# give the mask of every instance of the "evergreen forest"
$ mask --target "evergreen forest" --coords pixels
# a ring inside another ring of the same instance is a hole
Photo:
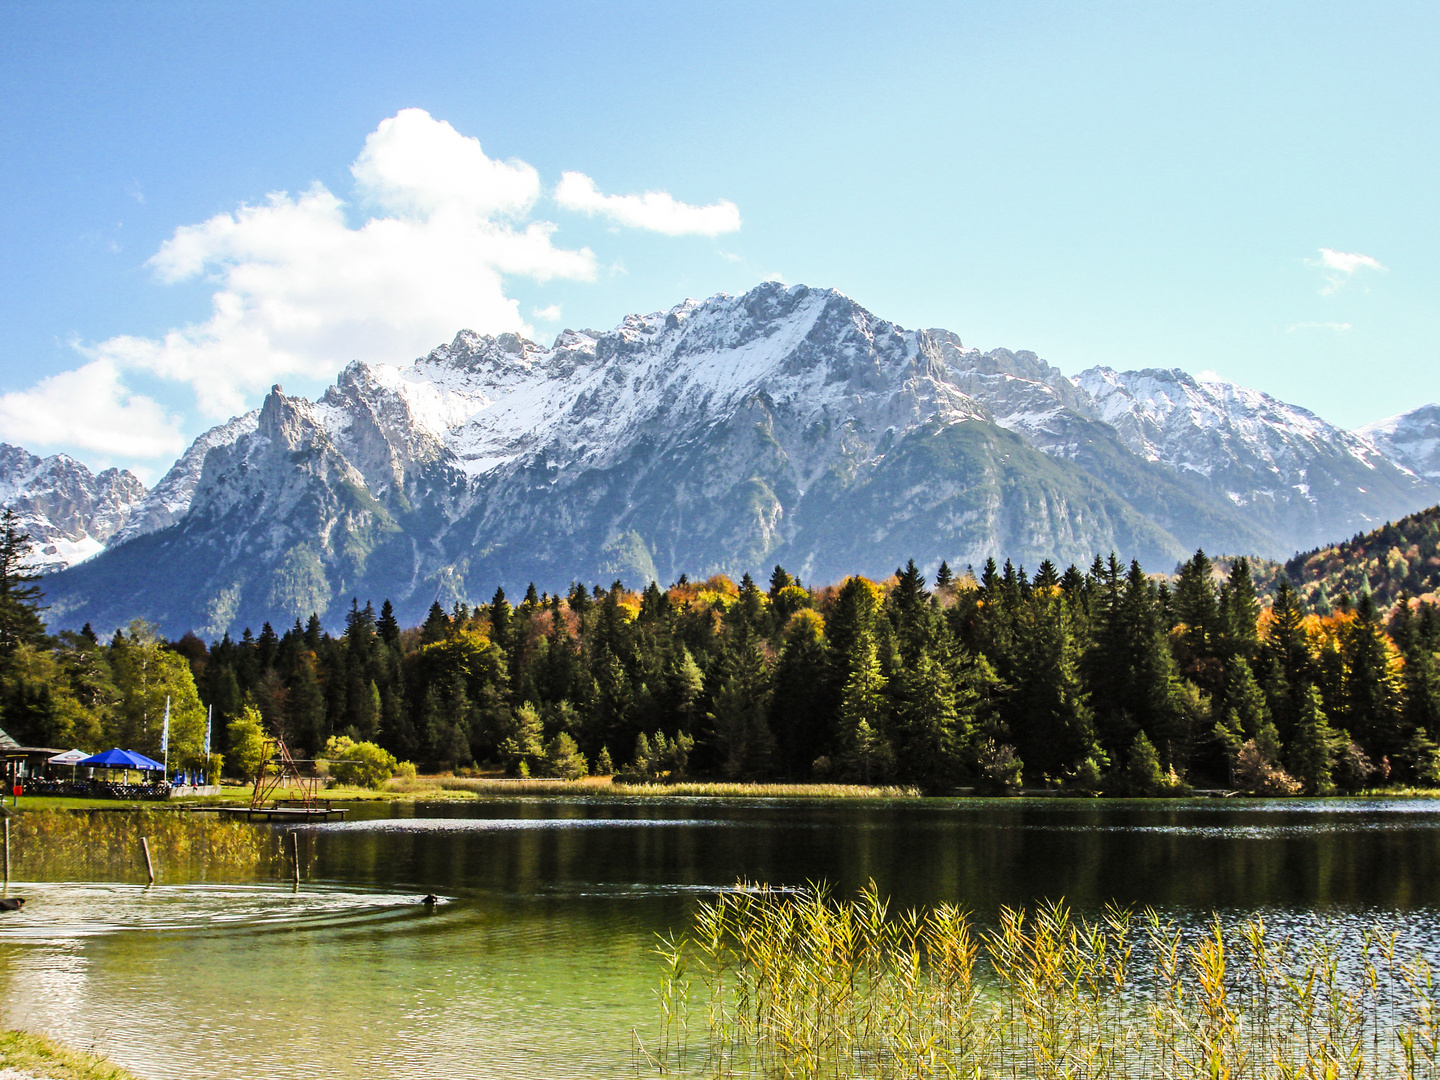
[[[1060,787],[1079,793],[1151,795],[1211,787],[1286,795],[1440,783],[1440,609],[1403,598],[1385,618],[1370,593],[1336,597],[1327,614],[1312,612],[1284,577],[1263,607],[1246,559],[1229,560],[1224,573],[1201,551],[1168,577],[1148,576],[1138,563],[1099,558],[1086,570],[1043,562],[1032,574],[1010,563],[956,575],[944,563],[930,582],[910,563],[882,583],[854,576],[836,585],[808,586],[779,566],[765,583],[719,576],[643,590],[574,584],[564,596],[529,590],[514,604],[501,588],[487,605],[432,606],[423,626],[401,628],[390,605],[353,602],[337,637],[317,618],[207,643],[190,634],[167,642],[141,621],[101,638],[92,631],[46,633],[38,585],[22,570],[23,540],[10,521],[0,535],[0,726],[23,745],[94,749],[115,745],[155,754],[167,700],[171,714],[171,762],[202,767],[207,712],[213,716],[213,747],[234,775],[244,774],[257,725],[286,741],[297,757],[314,758],[339,744],[370,743],[424,770],[504,769],[510,775],[575,777],[589,771],[643,782],[683,776],[904,784],[934,793]]]

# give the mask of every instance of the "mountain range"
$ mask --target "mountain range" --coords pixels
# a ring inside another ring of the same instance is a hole
[[[861,572],[883,576],[910,557],[932,572],[943,558],[958,568],[990,557],[1082,563],[1110,549],[1164,569],[1197,548],[1280,558],[1440,502],[1440,410],[1432,405],[1353,433],[1259,392],[1166,369],[1119,372],[1099,366],[1069,378],[1031,352],[976,351],[949,330],[907,330],[877,317],[839,291],[766,283],[737,298],[724,295],[625,320],[612,331],[564,330],[548,348],[515,335],[465,332],[408,365],[351,363],[317,402],[273,389],[259,408],[203,434],[150,492],[128,473],[91,474],[69,458],[40,459],[7,447],[4,502],[26,509],[29,531],[51,550],[45,587],[52,625],[112,628],[144,615],[170,634],[192,629],[206,636],[310,615],[336,623],[353,598],[391,598],[402,620],[418,621],[432,602],[487,599],[496,587],[562,589],[574,579],[635,584],[722,572],[766,574],[778,562],[808,581]]]

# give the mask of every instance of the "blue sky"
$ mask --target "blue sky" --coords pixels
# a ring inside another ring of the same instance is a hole
[[[1254,386],[1351,427],[1440,398],[1437,238],[1437,7],[1433,5],[1195,4],[718,5],[353,3],[0,3],[0,439],[157,477],[194,434],[257,401],[271,380],[313,395],[350,359],[405,361],[464,326],[497,331],[521,322],[545,342],[564,326],[610,328],[627,312],[665,309],[686,297],[743,291],[768,276],[840,289],[900,325],[953,328],[969,345],[1033,349],[1069,374],[1090,366],[1177,366]]]

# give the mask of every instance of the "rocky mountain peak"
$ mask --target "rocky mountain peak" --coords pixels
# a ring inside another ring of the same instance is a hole
[[[1433,481],[1440,481],[1440,405],[1431,403],[1358,429],[1354,433],[1374,446],[1387,457],[1403,465],[1418,475]]]

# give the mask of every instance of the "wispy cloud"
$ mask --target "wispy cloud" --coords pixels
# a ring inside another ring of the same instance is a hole
[[[557,304],[552,304],[542,308],[534,308],[532,311],[533,316],[541,321],[550,322],[557,322],[561,317],[561,305]]]
[[[723,199],[705,206],[697,206],[678,201],[667,192],[653,191],[638,195],[603,195],[589,176],[578,172],[566,172],[555,190],[554,199],[563,208],[592,215],[600,214],[619,224],[674,236],[689,235],[714,236],[739,230],[741,223],[739,211],[735,204]]]
[[[1352,324],[1347,322],[1302,322],[1287,326],[1287,333],[1293,333],[1298,331],[1314,329],[1344,332],[1353,329]]]
[[[1385,272],[1389,269],[1372,256],[1360,253],[1339,251],[1321,247],[1319,259],[1305,259],[1306,264],[1321,270],[1326,283],[1320,289],[1321,295],[1331,295],[1343,287],[1357,272],[1366,271]]]

